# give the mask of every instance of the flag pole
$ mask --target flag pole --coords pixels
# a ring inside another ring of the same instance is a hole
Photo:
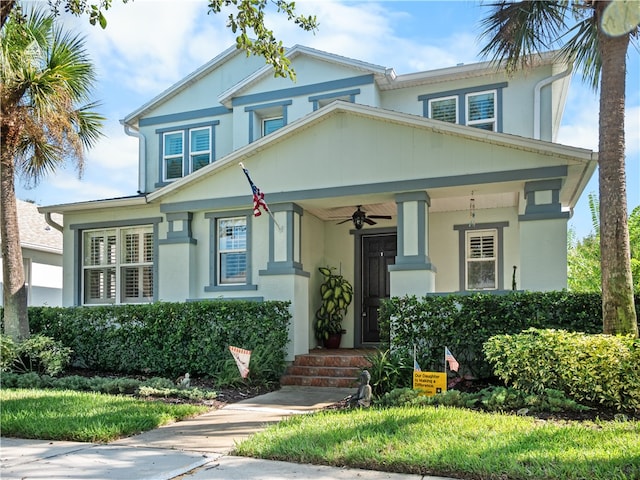
[[[444,350],[444,372],[446,375],[447,371],[447,364],[446,351],[447,347],[445,345]]]

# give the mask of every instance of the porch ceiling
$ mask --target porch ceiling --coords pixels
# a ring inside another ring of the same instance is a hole
[[[337,199],[326,199],[300,202],[301,206],[309,213],[324,221],[335,221],[349,218],[360,204],[367,215],[389,215],[396,219],[397,213],[395,201],[391,195],[386,199],[373,195],[367,198],[357,197],[344,197]],[[518,192],[484,193],[474,191],[475,209],[504,208],[518,206]],[[468,210],[470,205],[471,190],[465,195],[449,195],[439,194],[434,191],[434,196],[430,191],[431,201],[430,212],[462,211]]]

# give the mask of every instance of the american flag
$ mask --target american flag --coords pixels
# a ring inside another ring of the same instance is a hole
[[[447,347],[445,345],[445,361],[449,363],[449,370],[457,372],[459,368],[459,364],[458,362]]]
[[[253,195],[253,208],[254,216],[257,217],[261,215],[262,213],[260,209],[262,208],[265,212],[269,211],[268,207],[264,199],[264,194],[253,182],[251,178],[247,169],[241,163],[241,166],[249,182],[252,189]]]

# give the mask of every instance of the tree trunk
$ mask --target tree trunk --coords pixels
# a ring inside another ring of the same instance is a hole
[[[599,137],[599,191],[603,329],[605,334],[632,334],[638,337],[638,328],[633,296],[633,287],[630,264],[630,249],[627,218],[624,117],[625,103],[626,54],[630,35],[611,37],[603,33],[602,29],[598,29],[598,41],[602,62],[600,92]],[[598,5],[600,15],[604,6]],[[609,2],[598,2],[604,4]]]
[[[15,6],[15,0],[0,0],[0,28],[2,28],[6,22],[12,10]]]
[[[5,151],[0,159],[0,237],[2,253],[4,319],[4,333],[10,336],[15,340],[21,340],[29,337],[29,326],[27,308],[27,292],[25,284],[22,252],[20,242],[15,191],[15,176],[13,160]]]

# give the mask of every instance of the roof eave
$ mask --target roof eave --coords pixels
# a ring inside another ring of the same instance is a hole
[[[88,211],[103,208],[112,208],[138,206],[148,204],[146,195],[140,195],[132,197],[128,197],[80,202],[64,204],[60,204],[45,206],[39,206],[37,210],[41,213],[58,213],[63,214],[67,212],[73,212]]]

